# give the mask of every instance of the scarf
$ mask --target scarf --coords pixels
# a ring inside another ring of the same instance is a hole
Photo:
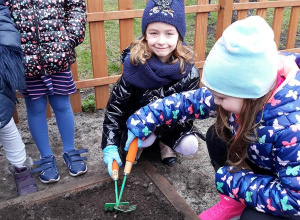
[[[162,87],[171,83],[175,81],[178,81],[184,78],[192,69],[193,65],[185,63],[184,67],[183,74],[180,73],[180,66],[179,62],[172,64],[163,63],[163,62],[159,60],[156,56],[152,56],[144,65],[140,64],[136,66],[132,65],[130,61],[130,54],[128,54],[125,59],[124,64],[124,68],[123,77],[125,81],[139,88],[146,89],[154,89]]]

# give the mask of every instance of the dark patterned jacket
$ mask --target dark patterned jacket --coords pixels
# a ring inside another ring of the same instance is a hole
[[[11,15],[21,35],[21,40],[23,52],[25,53],[25,63],[27,76],[42,75],[54,73],[59,71],[63,71],[70,67],[71,64],[75,62],[76,56],[74,48],[84,40],[85,33],[86,13],[85,0],[5,0],[10,9]]]

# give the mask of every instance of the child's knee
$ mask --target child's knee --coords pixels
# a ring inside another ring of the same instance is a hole
[[[69,97],[68,95],[52,95],[54,96],[49,96],[49,101],[51,106],[55,113],[56,112],[69,112],[73,114]]]
[[[182,139],[178,144],[174,150],[177,152],[182,154],[186,156],[195,154],[198,148],[198,141],[195,135],[191,134],[182,138]]]
[[[152,145],[155,141],[157,137],[153,132],[147,139],[143,141],[142,148],[146,148]]]

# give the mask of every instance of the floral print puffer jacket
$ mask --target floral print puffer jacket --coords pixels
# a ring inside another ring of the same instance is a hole
[[[22,50],[25,54],[26,75],[30,77],[30,76],[50,74],[68,69],[72,63],[74,63],[76,59],[76,54],[74,48],[84,40],[85,33],[86,13],[85,0],[5,0],[7,5],[10,9],[11,15],[21,35]]]
[[[242,202],[261,212],[270,213],[277,216],[283,216],[291,218],[300,217],[300,70],[296,67],[288,75],[286,79],[276,91],[272,99],[262,110],[257,116],[256,120],[260,125],[257,130],[258,138],[258,142],[249,144],[248,153],[248,157],[253,163],[266,170],[267,175],[257,174],[250,170],[242,169],[237,172],[228,172],[232,168],[227,166],[221,167],[216,174],[216,187],[219,192]],[[185,92],[157,100],[151,104],[140,109],[127,120],[127,127],[139,138],[143,140],[149,136],[155,127],[167,123],[173,123],[193,118],[196,119],[204,119],[215,113],[214,111],[215,107],[212,95],[206,87],[196,90]],[[228,119],[231,126],[232,133],[235,134],[236,128],[236,117],[233,116]]]

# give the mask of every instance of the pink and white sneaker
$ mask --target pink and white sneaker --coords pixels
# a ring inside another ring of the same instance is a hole
[[[223,195],[220,194],[220,201],[214,206],[206,210],[199,215],[200,220],[237,220],[239,219],[241,214],[246,206],[243,204],[227,196]]]

